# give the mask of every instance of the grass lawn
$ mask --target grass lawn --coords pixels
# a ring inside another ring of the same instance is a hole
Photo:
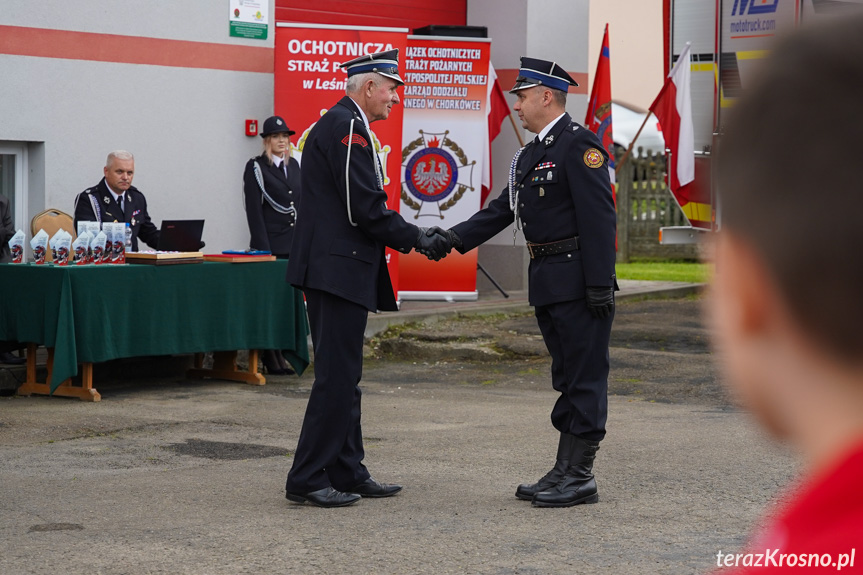
[[[636,261],[629,263],[617,263],[615,267],[618,279],[686,282],[701,283],[709,281],[712,265],[704,263],[676,261]]]

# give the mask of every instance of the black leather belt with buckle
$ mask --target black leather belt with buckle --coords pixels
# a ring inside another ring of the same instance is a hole
[[[578,237],[552,242],[539,244],[527,242],[527,246],[532,259],[534,258],[558,254],[579,250],[579,244]]]

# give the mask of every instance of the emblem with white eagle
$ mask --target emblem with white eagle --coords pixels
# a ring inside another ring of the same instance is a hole
[[[442,212],[450,208],[458,202],[467,190],[473,191],[472,178],[475,161],[469,162],[467,156],[457,143],[448,137],[449,131],[442,133],[429,133],[419,130],[420,137],[408,144],[403,150],[404,174],[401,197],[405,205],[412,209],[416,210],[415,219],[423,216],[432,216],[436,214],[420,214],[425,203],[436,203],[438,210],[437,216],[444,219]]]

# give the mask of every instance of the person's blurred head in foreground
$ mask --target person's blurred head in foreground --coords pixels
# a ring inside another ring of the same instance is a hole
[[[810,467],[820,467],[863,438],[863,190],[860,141],[863,134],[863,16],[856,16],[810,25],[779,44],[763,64],[757,82],[748,90],[733,111],[718,152],[721,228],[715,244],[716,271],[710,307],[724,370],[732,391],[771,433],[801,449]]]

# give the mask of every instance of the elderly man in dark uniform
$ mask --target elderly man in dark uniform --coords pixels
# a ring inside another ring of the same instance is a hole
[[[560,433],[556,464],[536,483],[519,485],[515,495],[541,507],[561,507],[599,501],[592,466],[600,441],[604,438],[607,413],[608,344],[614,311],[616,218],[605,151],[594,133],[578,124],[565,111],[566,93],[575,82],[557,63],[524,57],[512,92],[518,97],[514,107],[524,127],[538,136],[518,152],[512,161],[509,185],[498,198],[468,220],[446,231],[452,244],[462,254],[478,246],[512,223],[523,230],[531,258],[529,268],[529,297],[552,360],[551,372],[553,389],[561,393],[551,413],[552,424]]]
[[[396,311],[397,307],[385,260],[385,245],[405,253],[414,248],[435,260],[449,252],[446,238],[406,222],[398,213],[387,208],[382,168],[374,148],[369,123],[386,119],[399,100],[397,88],[403,84],[398,72],[398,50],[367,55],[342,64],[348,74],[346,96],[319,119],[304,143],[301,174],[302,190],[286,279],[305,292],[313,342],[315,377],[292,467],[286,481],[286,497],[291,501],[327,507],[348,506],[363,497],[388,497],[400,491],[402,486],[377,483],[362,462],[364,455],[361,426],[361,392],[359,385],[362,371],[363,339],[369,311]]]
[[[76,230],[78,221],[117,222],[129,222],[132,231],[131,244],[132,251],[138,251],[138,240],[139,236],[150,248],[157,249],[160,232],[152,222],[148,213],[146,199],[138,189],[131,185],[134,174],[134,155],[121,149],[108,154],[103,179],[95,186],[84,191],[77,196],[75,202],[74,217]]]

